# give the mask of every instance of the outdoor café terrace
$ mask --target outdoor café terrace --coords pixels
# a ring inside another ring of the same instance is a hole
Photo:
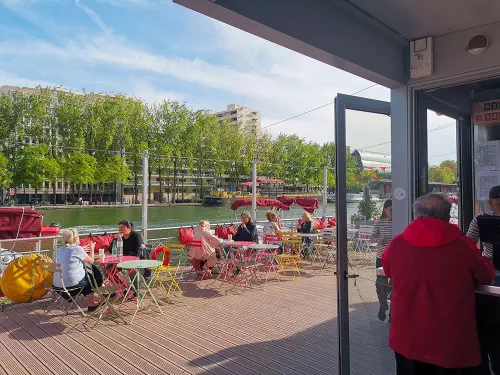
[[[170,294],[157,285],[151,285],[152,296],[141,291],[146,297],[134,316],[138,302],[132,298],[117,301],[113,306],[120,313],[120,320],[111,314],[103,314],[101,321],[84,315],[73,305],[65,315],[66,303],[54,304],[48,295],[36,302],[7,304],[0,313],[0,373],[13,374],[289,374],[331,374],[338,372],[337,287],[334,274],[335,258],[324,259],[318,256],[298,260],[298,272],[292,267],[278,268],[268,279],[266,267],[258,267],[255,274],[242,282],[226,281],[216,276],[204,278],[190,274],[190,266],[186,263],[179,278],[179,291]],[[352,235],[349,244],[350,269],[360,277],[349,282],[349,308],[352,374],[394,374],[393,355],[388,346],[389,323],[377,320],[378,304],[375,289],[375,257],[361,228],[350,228]],[[334,242],[329,238],[327,251],[335,251]],[[322,238],[319,233],[313,240],[319,249]],[[292,242],[296,234],[282,240]],[[79,300],[80,306],[85,306],[85,300]],[[242,275],[246,269],[241,265]]]

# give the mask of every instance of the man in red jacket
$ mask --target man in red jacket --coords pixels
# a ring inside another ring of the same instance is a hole
[[[392,318],[389,343],[396,356],[397,374],[411,375],[424,374],[474,374],[481,360],[475,317],[475,284],[490,284],[494,277],[494,268],[490,261],[482,256],[472,242],[455,226],[449,223],[451,203],[443,194],[429,194],[418,199],[413,206],[415,219],[400,236],[395,237],[383,255],[382,263],[386,276],[392,280],[393,287],[392,298]]]

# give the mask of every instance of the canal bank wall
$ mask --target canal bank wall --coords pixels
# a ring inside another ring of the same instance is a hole
[[[67,205],[45,206],[38,206],[34,209],[50,210],[67,209],[86,209],[109,208],[114,209],[119,208],[142,207],[142,204],[113,204],[109,205],[105,204],[103,205]],[[162,204],[148,204],[148,207],[166,207],[189,206],[201,206],[201,203],[164,203]],[[24,206],[15,206],[18,207],[24,207],[29,208],[33,206],[26,205]]]

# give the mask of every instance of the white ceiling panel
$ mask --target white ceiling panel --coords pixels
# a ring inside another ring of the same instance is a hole
[[[495,0],[345,0],[381,22],[407,39],[412,40],[429,36],[435,36],[467,29],[491,23],[500,22],[500,0]]]

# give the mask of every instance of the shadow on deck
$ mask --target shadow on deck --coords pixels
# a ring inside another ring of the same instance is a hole
[[[44,302],[10,306],[0,316],[0,373],[16,374],[235,374],[334,374],[338,368],[338,349],[336,309],[336,283],[332,271],[313,272],[305,266],[304,277],[268,283],[263,290],[256,288],[240,293],[226,293],[212,288],[204,288],[213,281],[184,282],[184,300],[165,306],[163,316],[153,308],[140,312],[133,324],[120,325],[107,321],[90,332],[81,327],[82,318],[74,314],[59,323],[57,317],[44,315]],[[363,270],[368,276],[350,284],[351,374],[394,374],[393,354],[387,346],[389,324],[377,320],[378,303],[376,302],[374,268]]]

